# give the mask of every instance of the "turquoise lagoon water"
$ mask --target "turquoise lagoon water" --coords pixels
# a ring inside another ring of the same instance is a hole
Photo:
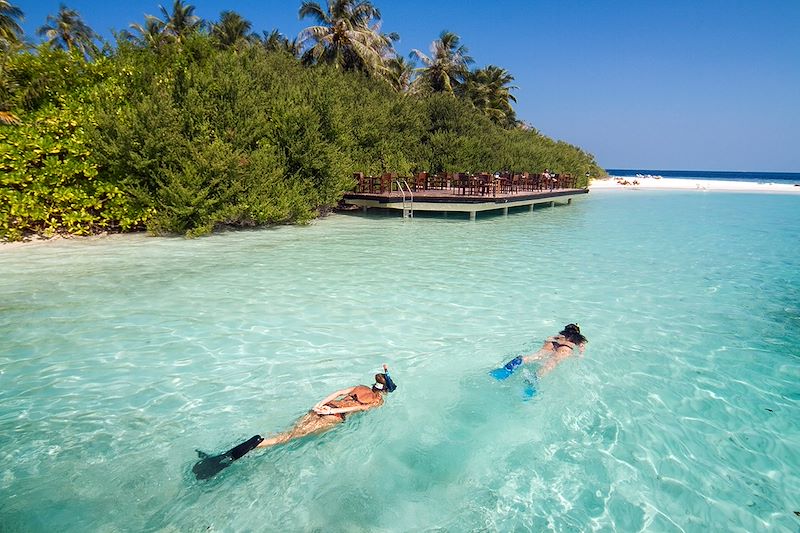
[[[194,240],[131,236],[0,249],[0,528],[4,531],[591,531],[798,531],[800,504],[800,196],[684,192],[600,191],[565,206],[470,221],[459,219],[334,215],[308,226],[222,234]],[[220,452],[254,434],[279,432],[330,391],[370,380],[387,361],[399,386],[382,409],[355,416],[328,434],[264,452],[254,451],[207,483],[190,475],[197,449]],[[569,321],[578,321],[590,342],[585,357],[569,359],[542,380],[534,400],[522,401],[520,375],[499,383],[486,372],[538,344]]]

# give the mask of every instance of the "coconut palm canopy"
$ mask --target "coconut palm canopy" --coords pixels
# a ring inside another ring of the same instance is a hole
[[[459,36],[446,30],[441,33],[440,38],[431,44],[429,56],[416,49],[412,50],[411,57],[417,57],[424,65],[417,69],[418,75],[417,82],[419,86],[433,92],[443,92],[452,94],[457,86],[461,84],[469,71],[469,65],[474,61],[468,54],[468,49],[461,44]]]
[[[458,91],[459,95],[464,97],[486,116],[499,125],[507,127],[515,126],[517,121],[511,102],[516,102],[516,98],[510,92],[518,87],[509,84],[515,80],[506,70],[494,65],[490,65],[484,68],[474,70],[466,75],[463,84],[459,86]]]
[[[293,56],[299,57],[301,53],[302,47],[298,39],[290,39],[275,28],[271,32],[266,31],[262,32],[263,36],[261,40],[262,46],[269,51],[279,51],[288,53]]]
[[[387,63],[388,72],[387,75],[387,80],[397,92],[407,92],[410,88],[413,81],[415,63],[405,60],[401,55],[390,59]]]
[[[243,42],[245,42],[254,37],[251,32],[252,27],[252,23],[237,13],[232,11],[222,11],[218,22],[211,25],[211,35],[219,41],[222,46],[227,47],[231,47]]]
[[[203,20],[194,14],[195,6],[186,3],[182,0],[174,0],[171,14],[165,7],[159,6],[164,17],[165,24],[163,31],[177,40],[182,41],[185,36],[198,30],[203,26]]]
[[[153,15],[145,15],[145,23],[142,25],[135,23],[130,24],[130,28],[135,31],[138,35],[134,35],[129,32],[123,32],[124,36],[134,43],[140,46],[145,47],[157,48],[166,41],[166,36],[164,32],[165,23],[159,18]]]
[[[322,62],[331,64],[343,70],[354,70],[383,77],[386,72],[386,61],[395,56],[392,42],[398,38],[396,34],[384,35],[380,30],[380,12],[367,0],[328,0],[327,11],[316,2],[304,2],[299,11],[300,18],[310,18],[316,21],[317,25],[306,28],[300,33],[300,41],[308,46],[303,56],[303,61],[308,64]]]
[[[23,33],[20,23],[24,20],[23,12],[20,8],[12,4],[7,0],[0,0],[0,48],[6,49],[11,44],[17,43],[21,40]]]
[[[90,55],[97,52],[97,47],[94,42],[99,36],[87,25],[83,21],[78,12],[61,4],[57,15],[47,15],[47,23],[38,29],[37,33],[45,38],[51,45],[68,50],[76,49],[85,55]]]

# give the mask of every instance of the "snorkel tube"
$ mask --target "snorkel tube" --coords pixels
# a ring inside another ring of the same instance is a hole
[[[381,374],[386,382],[385,389],[388,393],[393,392],[397,387],[393,381],[389,374],[388,367],[386,364],[383,364],[384,373]],[[385,387],[379,387],[380,390]],[[378,385],[380,384],[375,384]]]
[[[394,391],[397,387],[389,375],[387,371],[383,375],[386,381],[386,389],[388,393],[394,392]]]

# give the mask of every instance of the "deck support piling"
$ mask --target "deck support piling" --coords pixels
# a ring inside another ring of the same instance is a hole
[[[533,213],[534,209],[534,205],[532,202],[529,206],[529,212],[532,213]]]
[[[475,221],[476,219],[476,211],[470,211],[470,221]]]
[[[504,216],[508,216],[508,208],[507,206],[503,208],[503,214]]]

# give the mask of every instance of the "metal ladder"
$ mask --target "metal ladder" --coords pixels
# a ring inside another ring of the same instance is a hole
[[[395,179],[395,182],[402,195],[403,201],[403,218],[413,218],[413,192],[408,183],[406,179]],[[406,195],[406,190],[410,196],[410,200],[407,204]]]

